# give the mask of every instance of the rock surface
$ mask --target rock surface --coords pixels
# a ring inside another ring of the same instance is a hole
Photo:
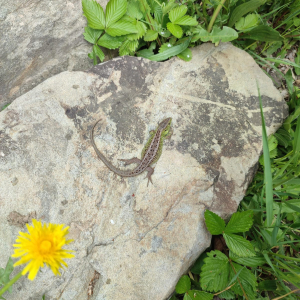
[[[84,28],[86,25],[86,20],[83,16],[81,4],[81,0],[47,0],[32,0],[28,1],[20,0],[12,1],[0,0],[0,102],[0,111],[3,106],[31,89],[46,79],[63,71],[70,70],[86,70],[92,66],[92,61],[87,57],[87,53],[91,52],[92,46],[84,40],[83,35]],[[105,8],[107,0],[100,0],[99,3]]]
[[[70,237],[76,241],[68,247],[76,251],[76,258],[68,261],[70,267],[59,277],[54,277],[50,270],[44,268],[32,283],[24,277],[15,285],[13,295],[5,295],[8,300],[40,299],[44,292],[47,299],[82,300],[88,299],[107,300],[163,300],[171,294],[179,278],[209,245],[211,236],[206,230],[203,215],[206,208],[226,218],[236,210],[253,176],[262,147],[260,115],[256,84],[257,79],[261,89],[268,134],[272,133],[279,127],[287,113],[286,105],[268,77],[264,74],[249,55],[227,43],[216,47],[209,43],[193,49],[193,59],[187,63],[175,58],[161,64],[134,57],[122,57],[99,65],[87,72],[64,72],[45,81],[16,100],[0,114],[0,254],[0,264],[2,268],[13,251],[12,242],[31,216],[48,222],[70,225]],[[95,132],[96,145],[117,166],[121,166],[117,159],[138,156],[149,136],[148,132],[166,117],[172,117],[173,137],[165,142],[163,153],[155,168],[152,185],[147,186],[145,174],[130,178],[119,177],[109,170],[96,156],[89,139],[89,131],[97,119],[102,118]],[[93,297],[87,298],[90,282],[94,282]]]

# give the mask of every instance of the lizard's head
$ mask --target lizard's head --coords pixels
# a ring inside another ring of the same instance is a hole
[[[162,136],[164,137],[168,135],[169,134],[172,118],[168,118],[164,119],[160,124],[159,122],[158,129],[162,131]]]

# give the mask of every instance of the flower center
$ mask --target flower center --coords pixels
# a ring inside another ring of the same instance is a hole
[[[41,253],[45,253],[49,252],[50,248],[51,250],[52,243],[50,241],[46,240],[42,241],[39,248],[40,248]]]

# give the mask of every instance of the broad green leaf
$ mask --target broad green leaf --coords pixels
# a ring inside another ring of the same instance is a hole
[[[153,30],[147,30],[146,35],[145,33],[144,40],[147,41],[152,41],[156,40],[156,39],[158,36],[158,32]]]
[[[183,275],[179,280],[177,284],[175,289],[178,294],[182,294],[188,292],[186,291],[190,290],[191,286],[191,282],[190,278],[187,275]]]
[[[175,46],[161,53],[149,57],[147,58],[153,61],[162,61],[167,59],[173,56],[177,55],[183,51],[187,48],[191,40],[191,38],[187,38],[186,41],[181,44]]]
[[[102,34],[103,30],[98,30],[91,28],[87,26],[86,26],[84,30],[86,31],[83,33],[85,40],[93,44],[95,44],[100,36]]]
[[[229,261],[226,255],[219,251],[215,250],[207,253],[208,257],[204,259],[204,264],[201,270],[200,279],[201,288],[206,291],[215,292],[222,290],[227,286],[229,279],[230,266]]]
[[[120,47],[123,42],[125,38],[126,37],[113,37],[106,33],[98,40],[98,45],[109,49],[115,49]]]
[[[261,25],[254,27],[254,29],[253,29],[240,36],[247,39],[250,39],[262,41],[266,42],[281,41],[283,40],[283,38],[279,33],[279,32],[272,28],[266,25]]]
[[[196,261],[192,267],[191,270],[191,272],[195,274],[199,274],[201,273],[201,269],[204,263],[204,260],[207,256],[208,258],[207,252],[203,252],[200,256]]]
[[[137,40],[133,41],[125,40],[123,44],[121,46],[119,50],[120,57],[121,56],[128,55],[132,53],[137,49],[139,42]]]
[[[178,6],[177,2],[176,4],[175,1],[176,0],[171,0],[165,5],[167,6],[163,6],[162,11],[163,9],[163,13],[164,15],[168,13],[174,8]]]
[[[193,290],[189,290],[187,294],[188,294],[190,298],[186,298],[189,300],[212,300],[214,295],[203,291]]]
[[[242,265],[244,265],[250,267],[255,267],[253,268],[264,265],[266,262],[265,258],[262,256],[258,256],[258,255],[251,257],[240,257],[233,253],[231,250],[229,255],[232,260]]]
[[[208,210],[206,210],[204,214],[205,220],[205,221],[207,228],[212,235],[218,235],[223,233],[225,229],[225,221],[220,217],[216,214]]]
[[[111,25],[118,21],[126,12],[127,10],[127,0],[111,0],[107,3],[106,8],[106,26],[107,28],[111,27]]]
[[[290,68],[285,75],[286,82],[288,89],[290,95],[292,95],[294,91],[293,82],[294,81],[292,71]]]
[[[170,43],[165,43],[163,44],[162,45],[159,49],[158,52],[161,53],[171,48],[172,47],[174,46]]]
[[[230,19],[228,23],[228,27],[233,27],[233,26],[241,17],[250,12],[256,10],[259,6],[263,5],[266,1],[267,0],[252,0],[250,1],[249,1],[236,7],[233,11],[231,15]]]
[[[103,61],[105,57],[105,56],[102,50],[96,45],[94,45],[93,48],[94,53],[98,56],[101,62],[103,62]]]
[[[135,27],[136,25],[136,28],[138,32],[136,33],[130,34],[126,36],[128,40],[136,40],[144,36],[147,30],[147,27],[143,22],[137,21]]]
[[[242,237],[234,234],[228,233],[224,233],[223,236],[225,240],[226,244],[230,250],[238,256],[241,257],[248,257],[255,256],[255,254],[254,249],[252,245],[249,241]]]
[[[177,55],[177,57],[178,57],[183,60],[186,61],[190,61],[192,58],[192,51],[188,48],[184,50],[184,51]]]
[[[231,289],[237,294],[241,296],[244,295],[243,290],[244,290],[249,300],[252,299],[257,299],[255,298],[256,292],[256,288],[257,284],[255,275],[249,270],[235,263],[232,263],[233,267],[234,268],[230,268],[230,277],[233,278],[237,272],[241,271],[238,277],[239,281],[234,285],[233,285]],[[243,289],[241,287],[240,284],[242,285]]]
[[[154,55],[153,50],[149,49],[145,49],[141,50],[138,50],[136,54],[139,57],[148,58]]]
[[[194,42],[195,42],[200,39],[202,42],[206,42],[210,40],[210,33],[208,33],[205,29],[201,28],[199,29],[197,28],[196,34],[193,36],[191,41]]]
[[[174,23],[179,19],[185,15],[187,11],[187,6],[183,5],[177,7],[172,9],[169,13],[169,18],[172,23]]]
[[[266,54],[269,56],[276,52],[278,49],[282,47],[282,42],[272,42],[271,41],[270,46],[266,51]]]
[[[275,291],[277,289],[277,285],[275,280],[265,280],[260,282],[259,282],[258,286],[258,290],[263,291]]]
[[[225,291],[218,295],[220,299],[225,299],[227,300],[234,299],[236,298],[234,292],[230,290],[225,290]]]
[[[212,42],[213,43],[224,42],[228,42],[234,40],[238,38],[238,33],[233,29],[225,26],[221,29],[215,26],[214,26],[212,31],[210,35],[210,39]]]
[[[103,9],[100,5],[100,4],[93,0],[82,0],[82,10],[83,8],[84,15],[87,19],[89,27],[93,28],[94,29],[99,29],[101,30],[105,28],[105,18]]]
[[[6,265],[5,269],[1,268],[0,269],[0,288],[3,285],[7,284],[10,280],[10,278],[9,278],[14,268],[13,265],[13,261],[11,257],[9,257],[9,258]],[[11,287],[7,290],[10,292],[12,291],[12,287]]]
[[[175,37],[180,38],[182,37],[183,32],[181,27],[180,26],[169,22],[168,24],[167,22],[167,27],[168,29]]]
[[[141,10],[140,9],[139,2],[131,1],[128,3],[127,10],[127,15],[129,15],[131,17],[139,20],[143,18],[143,14]]]
[[[248,29],[252,27],[253,27],[259,23],[259,20],[258,15],[254,14],[249,14],[245,17],[243,17],[238,20],[235,24],[235,28],[240,31]]]
[[[300,49],[298,49],[297,56],[295,58],[295,63],[299,65],[300,66]],[[299,77],[300,73],[300,67],[294,67],[296,68],[294,69],[297,76],[298,75]]]
[[[197,20],[194,18],[186,15],[182,17],[173,22],[173,24],[188,26],[197,26],[198,24]]]
[[[227,225],[224,232],[227,233],[234,233],[245,232],[249,230],[253,224],[253,211],[251,210],[246,210],[248,211],[241,212],[237,212],[232,215],[230,220]]]
[[[106,29],[106,33],[114,37],[116,36],[120,36],[132,33],[136,33],[138,32],[136,26],[131,23],[127,21],[125,21],[121,20],[117,22],[111,25],[112,26]]]

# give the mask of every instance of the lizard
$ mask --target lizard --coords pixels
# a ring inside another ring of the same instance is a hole
[[[141,154],[141,159],[134,157],[131,159],[119,159],[127,165],[134,163],[139,164],[132,170],[123,170],[119,169],[111,164],[104,155],[100,152],[95,143],[94,136],[94,130],[96,126],[101,119],[96,122],[92,128],[90,134],[90,139],[93,147],[97,155],[109,169],[118,175],[124,177],[131,177],[136,176],[140,174],[145,171],[147,171],[147,175],[146,178],[148,178],[147,187],[150,181],[153,184],[151,176],[155,170],[150,165],[158,161],[162,153],[163,143],[164,139],[170,138],[172,134],[171,124],[172,118],[167,118],[160,122],[155,130],[150,131],[150,137],[144,147]]]

